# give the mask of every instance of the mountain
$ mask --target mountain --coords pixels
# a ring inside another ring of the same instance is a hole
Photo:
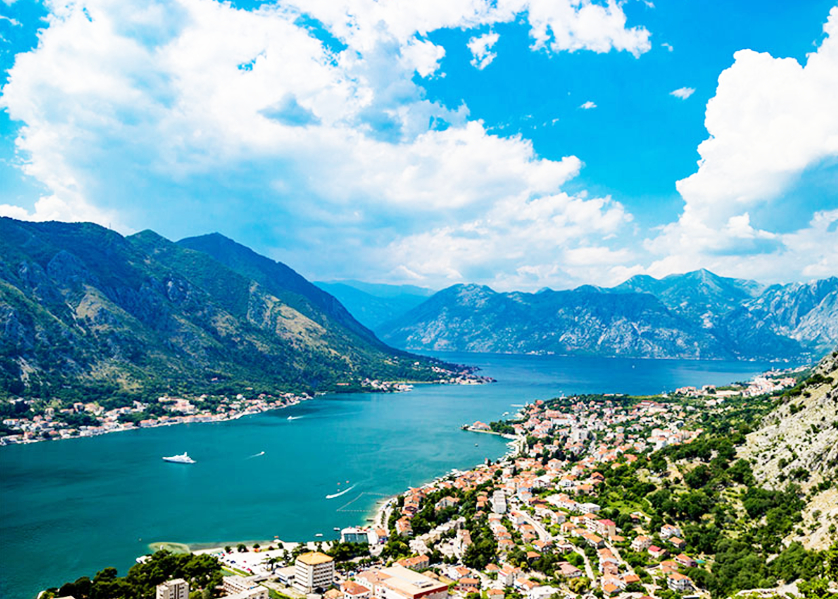
[[[262,288],[305,316],[326,327],[335,326],[345,329],[356,339],[380,347],[386,347],[373,333],[354,318],[338,299],[307,280],[285,264],[271,260],[238,243],[217,233],[207,235],[183,239],[177,245],[207,254],[231,270],[259,284]]]
[[[394,285],[372,284],[355,281],[337,281],[335,282],[315,282],[316,285],[334,296],[364,325],[377,332],[380,326],[394,319],[422,303],[434,293],[431,289],[408,285]]]
[[[680,275],[672,275],[659,279],[644,275],[635,276],[609,291],[620,292],[648,293],[658,298],[668,308],[701,323],[707,328],[714,326],[717,319],[738,307],[743,303],[757,296],[764,290],[764,286],[752,281],[722,277],[704,269]]]
[[[338,383],[354,386],[363,378],[431,380],[439,377],[432,370],[436,362],[391,349],[355,320],[337,300],[282,264],[269,260],[218,234],[174,243],[149,230],[127,237],[90,223],[24,222],[0,217],[0,395],[13,395],[92,398],[99,394],[148,394],[171,391],[189,393],[222,392],[249,387],[259,392],[332,390]]]
[[[657,279],[639,275],[613,288],[586,286],[566,291],[542,290],[535,294],[518,292],[498,293],[489,288],[472,285],[456,285],[439,292],[420,305],[376,329],[382,339],[398,347],[417,350],[535,353],[693,359],[804,359],[819,355],[838,342],[838,277],[810,283],[766,287],[752,281],[721,277],[705,270]]]

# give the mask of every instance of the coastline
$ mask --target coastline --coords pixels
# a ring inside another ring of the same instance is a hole
[[[400,493],[389,496],[378,501],[372,509],[365,515],[363,523],[357,526],[365,526],[369,524],[367,520],[371,517],[373,521],[371,526],[379,526],[386,527],[387,521],[389,517],[387,513],[394,499],[409,489],[405,489]],[[508,451],[494,461],[496,463],[504,462],[513,458],[521,452],[523,444],[526,442],[526,437],[499,433],[491,431],[470,431],[467,429],[460,429],[469,432],[489,432],[494,435],[504,437],[510,441],[507,443]],[[478,467],[481,464],[475,464],[469,469],[462,471],[453,469],[428,481],[421,484],[416,488],[421,488],[434,485],[448,477],[458,473],[468,472]]]
[[[318,392],[313,395],[284,393],[277,396],[264,396],[260,398],[248,400],[238,396],[235,401],[244,401],[252,403],[243,409],[229,413],[183,413],[137,422],[121,422],[110,420],[100,421],[100,426],[86,426],[59,428],[37,428],[41,423],[33,418],[34,430],[26,430],[0,437],[0,448],[9,445],[24,445],[43,442],[95,437],[108,434],[168,426],[229,422],[250,415],[254,415],[295,406],[330,393],[340,394],[350,392],[341,389],[328,392]],[[364,393],[406,393],[412,391],[416,382],[394,381],[374,382],[370,386],[351,392]],[[493,379],[472,374],[452,378],[422,382],[428,385],[479,385],[491,383]],[[164,398],[168,401],[192,401],[172,398]],[[277,399],[265,402],[268,397]],[[25,426],[32,426],[27,419]],[[128,410],[121,408],[113,411]]]

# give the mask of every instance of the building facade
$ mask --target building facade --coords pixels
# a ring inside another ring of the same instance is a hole
[[[156,590],[156,599],[188,599],[189,595],[189,584],[183,579],[173,579],[157,585]]]
[[[318,590],[323,591],[332,585],[334,581],[335,568],[333,558],[320,552],[309,552],[299,556],[295,563],[294,588],[304,593],[311,593]]]

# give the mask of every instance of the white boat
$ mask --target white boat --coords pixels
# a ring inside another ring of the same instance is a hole
[[[193,464],[196,462],[192,458],[191,459],[185,451],[183,454],[165,457],[162,458],[164,461],[176,463],[189,464]]]

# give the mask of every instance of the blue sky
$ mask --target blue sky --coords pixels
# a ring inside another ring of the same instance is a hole
[[[441,287],[468,280],[504,289],[566,288],[585,283],[611,285],[639,272],[658,276],[701,268],[767,282],[801,281],[838,274],[838,13],[835,2],[676,2],[549,0],[393,0],[309,0],[218,3],[211,0],[102,0],[66,1],[0,0],[0,64],[4,72],[0,118],[0,215],[39,220],[92,220],[129,234],[149,227],[173,239],[218,230],[319,280],[350,279]]]

